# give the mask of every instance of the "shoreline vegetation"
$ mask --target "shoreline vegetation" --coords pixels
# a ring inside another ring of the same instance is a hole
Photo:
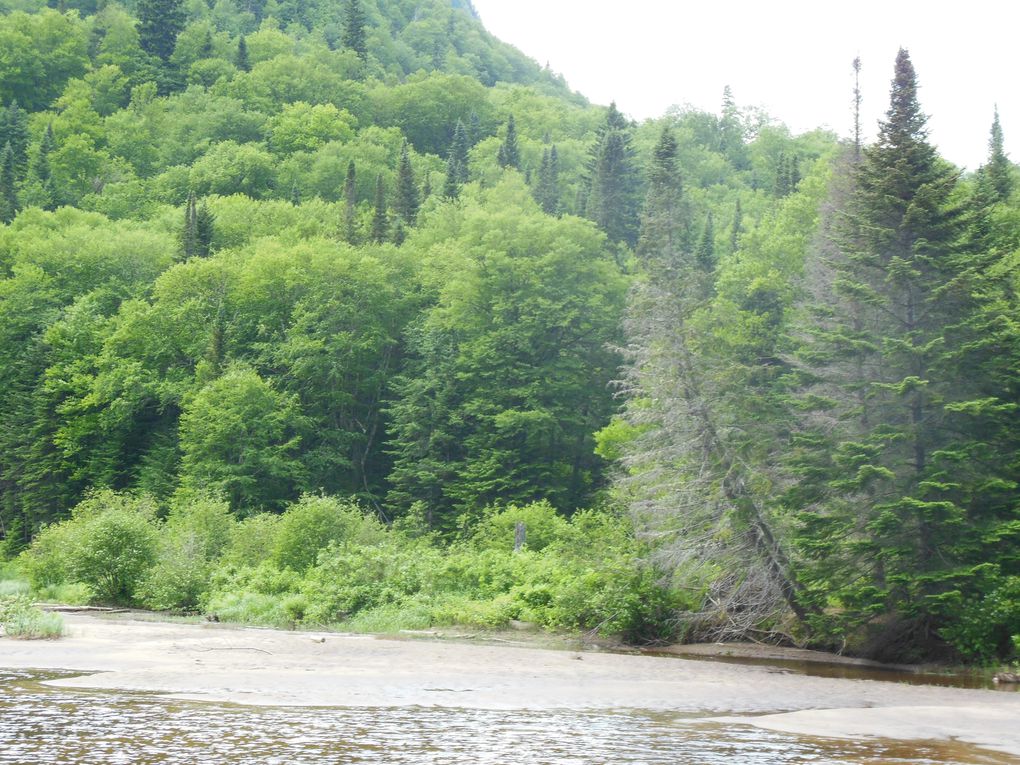
[[[139,621],[131,615],[68,614],[68,634],[62,641],[4,641],[1,665],[12,668],[79,670],[87,674],[49,682],[67,688],[121,689],[159,694],[169,698],[289,706],[448,706],[491,709],[644,709],[675,712],[679,719],[689,716],[734,724],[762,726],[811,736],[954,740],[1020,757],[1020,733],[1014,724],[1020,711],[1020,694],[807,676],[776,672],[775,668],[599,652],[329,633],[247,629],[221,625]]]
[[[987,666],[1020,661],[1020,266],[1020,176],[991,103],[987,163],[970,173],[951,166],[929,142],[919,78],[906,48],[898,51],[877,139],[863,145],[857,86],[851,138],[823,129],[798,134],[725,88],[716,113],[683,106],[638,124],[615,105],[592,105],[557,75],[491,36],[463,0],[110,0],[0,0],[0,465],[0,580],[0,596],[178,611],[241,624],[382,632],[523,624],[639,645],[748,640],[815,648],[891,663],[944,662]]]

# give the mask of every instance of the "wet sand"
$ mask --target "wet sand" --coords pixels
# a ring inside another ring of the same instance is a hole
[[[370,636],[229,628],[219,625],[175,624],[77,614],[64,616],[69,635],[60,641],[18,641],[0,638],[0,668],[82,670],[82,676],[52,682],[65,687],[132,690],[165,694],[176,698],[260,705],[378,707],[412,706],[490,709],[645,709],[823,737],[958,740],[1020,757],[1020,694],[796,675],[769,666],[746,666],[668,658],[441,641],[383,639]]]

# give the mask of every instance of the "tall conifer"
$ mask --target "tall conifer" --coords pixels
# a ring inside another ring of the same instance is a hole
[[[383,177],[381,173],[377,177],[371,233],[373,242],[380,243],[386,241],[389,231],[389,223]]]
[[[139,40],[142,49],[166,62],[170,59],[175,47],[177,38],[184,27],[186,18],[182,0],[139,0],[137,5]]]
[[[355,52],[363,60],[367,55],[367,36],[366,32],[367,18],[360,0],[347,0],[344,18],[343,30],[341,41],[344,47]]]
[[[405,227],[412,227],[415,223],[420,205],[419,191],[411,163],[409,147],[405,140],[401,153],[397,173],[394,208],[397,216]]]
[[[520,169],[520,156],[514,116],[510,114],[507,120],[505,137],[498,150],[497,160],[500,167],[507,168]]]
[[[351,244],[357,244],[356,215],[356,168],[355,163],[352,159],[348,165],[345,179],[343,196],[344,202],[344,217],[343,234],[345,241]]]
[[[16,187],[16,170],[14,153],[9,140],[0,152],[0,223],[10,223],[19,210],[19,204]]]

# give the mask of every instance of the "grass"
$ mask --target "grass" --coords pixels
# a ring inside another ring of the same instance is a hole
[[[62,617],[58,614],[45,612],[33,605],[26,595],[19,595],[0,598],[0,626],[7,637],[18,639],[55,639],[64,635],[64,623]]]

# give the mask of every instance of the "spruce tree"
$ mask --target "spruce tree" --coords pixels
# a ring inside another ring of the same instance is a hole
[[[447,160],[443,192],[444,199],[455,199],[459,196],[460,188],[459,178],[460,174],[459,166],[452,152]]]
[[[1013,181],[1011,164],[1004,150],[1004,142],[1002,129],[1000,124],[998,111],[996,107],[990,133],[988,162],[981,169],[980,183],[986,186],[991,196],[994,201],[1004,201],[1009,198],[1013,188]]]
[[[235,62],[237,68],[243,72],[247,72],[251,70],[251,66],[245,37],[243,35],[239,38]]]
[[[365,59],[367,55],[367,36],[366,32],[367,18],[360,0],[348,0],[346,5],[341,43],[346,49],[354,51],[360,59]]]
[[[711,211],[707,214],[704,228],[695,251],[695,261],[702,270],[710,272],[714,269],[716,264],[715,251],[713,217]]]
[[[854,71],[855,79],[853,94],[853,123],[854,145],[854,160],[859,161],[861,157],[862,146],[861,129],[861,111],[862,97],[860,85],[861,60],[859,56],[853,60],[852,65]]]
[[[343,195],[344,203],[344,222],[343,231],[344,240],[350,244],[357,244],[356,215],[356,168],[355,163],[352,159],[348,165],[345,179]]]
[[[14,153],[9,140],[0,152],[0,222],[9,223],[13,220],[19,209],[19,204],[16,187],[16,170]]]
[[[388,217],[384,184],[382,174],[378,174],[377,179],[374,206],[374,212],[372,222],[371,234],[373,242],[380,243],[386,241],[389,231],[389,221]]]
[[[19,181],[24,178],[28,163],[28,149],[30,137],[27,113],[19,107],[16,100],[12,100],[8,106],[0,111],[0,146],[10,143],[16,176]]]
[[[185,207],[184,221],[180,236],[180,250],[182,258],[186,260],[196,256],[199,248],[198,241],[197,202],[194,192],[190,192]]]
[[[194,239],[195,255],[199,257],[209,257],[212,251],[212,245],[215,232],[215,216],[208,207],[204,199],[194,212]]]
[[[605,122],[599,130],[589,158],[587,183],[586,216],[593,221],[615,242],[624,242],[631,245],[636,244],[638,229],[638,188],[633,148],[631,144],[631,125],[617,109],[615,102],[610,105]]]
[[[738,197],[735,204],[733,222],[732,220],[730,235],[730,252],[736,252],[739,246],[739,240],[743,230],[743,216],[741,203]]]
[[[690,260],[689,239],[690,213],[684,195],[683,183],[678,164],[678,143],[672,129],[668,125],[663,128],[654,150],[648,177],[648,189],[641,221],[641,237],[638,242],[637,252],[649,268],[662,267],[674,273]]]
[[[52,210],[56,202],[49,160],[49,156],[55,147],[52,124],[49,124],[41,140],[37,151],[33,158],[30,170],[38,182],[44,194],[44,198],[40,203],[43,209]]]
[[[462,121],[458,120],[455,126],[450,148],[449,157],[455,161],[457,170],[456,181],[459,185],[469,182],[469,140],[467,130]]]
[[[139,0],[137,6],[139,42],[143,50],[167,63],[174,50],[178,36],[184,27],[186,18],[182,0]]]
[[[410,159],[410,151],[406,140],[401,152],[397,173],[394,208],[397,216],[405,227],[413,227],[417,216],[420,205],[419,190],[414,175]]]
[[[509,114],[507,121],[505,137],[498,150],[497,161],[500,167],[507,168],[520,169],[520,156],[515,122],[513,114]]]
[[[804,372],[816,382],[805,400],[826,405],[825,428],[814,428],[818,414],[805,415],[806,427],[800,442],[805,550],[824,552],[814,573],[836,592],[848,618],[885,610],[910,618],[922,641],[935,626],[940,594],[952,580],[952,570],[964,562],[957,556],[965,542],[966,495],[962,482],[967,424],[958,403],[972,392],[967,370],[958,367],[971,292],[964,284],[971,259],[959,257],[960,214],[951,201],[958,178],[927,141],[926,118],[918,104],[916,75],[907,51],[897,54],[889,108],[875,144],[864,149],[859,163],[853,166],[848,201],[836,215],[835,238],[838,248],[814,269],[828,276],[816,286],[816,306],[805,332]]]

